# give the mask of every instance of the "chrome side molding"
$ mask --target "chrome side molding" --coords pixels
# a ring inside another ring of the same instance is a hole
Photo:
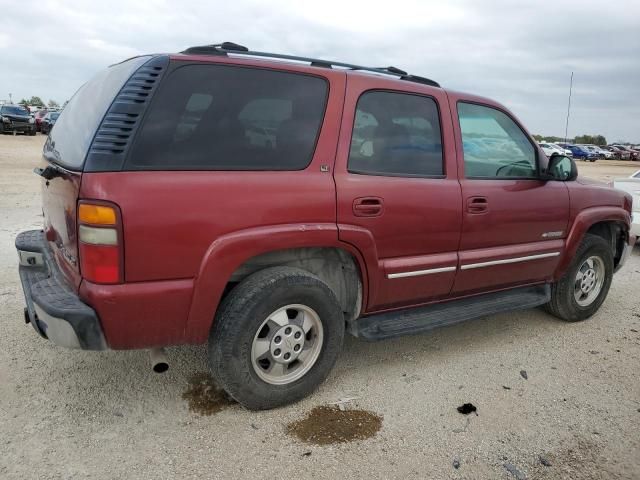
[[[539,254],[520,257],[516,257],[505,259],[483,262],[462,265],[460,270],[465,270],[505,264],[516,263],[535,260],[559,256],[561,252],[553,252],[549,253]]]
[[[402,278],[426,275],[455,271],[457,267],[455,266],[448,266],[446,267],[442,267],[431,269],[404,272],[388,274],[386,278],[393,279],[398,278]]]
[[[549,253],[537,254],[533,255],[490,261],[461,265],[459,269],[466,270],[480,268],[498,265],[516,263],[560,256],[560,252],[551,252]],[[443,267],[429,269],[386,274],[388,279],[404,278],[455,271],[458,268],[455,266],[449,266]]]

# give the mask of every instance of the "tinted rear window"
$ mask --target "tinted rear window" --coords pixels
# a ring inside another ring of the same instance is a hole
[[[364,93],[358,100],[355,120],[353,130],[348,166],[349,172],[362,174],[412,176],[441,176],[444,172],[440,126],[437,105],[432,98],[410,94],[382,91],[370,91]]]
[[[317,77],[269,70],[230,66],[193,64],[179,67],[163,82],[154,99],[135,142],[127,163],[128,169],[176,170],[303,170],[311,162],[319,130],[323,119],[328,90],[326,81]]]
[[[51,133],[44,147],[44,154],[47,159],[73,170],[81,170],[90,144],[100,123],[113,100],[124,84],[136,69],[149,60],[150,56],[144,56],[131,59],[105,69],[81,87],[70,100],[63,110],[56,121],[56,127]]]

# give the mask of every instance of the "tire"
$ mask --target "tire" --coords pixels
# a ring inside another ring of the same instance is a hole
[[[335,295],[329,287],[316,276],[302,269],[290,267],[272,267],[260,271],[248,277],[232,290],[224,300],[218,310],[209,336],[208,355],[211,372],[217,383],[233,398],[247,408],[255,410],[269,409],[296,402],[309,394],[325,380],[333,366],[341,349],[345,330],[344,315]],[[306,352],[306,360],[299,361],[297,355],[286,368],[276,361],[274,355],[279,355],[282,362],[288,353],[278,353],[281,341],[284,351],[289,351],[292,359],[296,346],[289,343],[298,341],[303,343],[299,359]],[[306,321],[313,321],[315,326],[306,333],[302,330],[296,330],[294,335],[302,334],[301,340],[294,340],[289,328],[289,338],[285,338],[286,327],[299,328],[294,322],[299,322],[303,317]],[[276,367],[284,368],[284,374],[269,373],[271,365],[276,373]],[[258,342],[269,345],[269,349],[254,348]],[[272,318],[279,318],[276,325]],[[265,352],[260,357],[258,350]]]
[[[613,256],[610,245],[601,237],[590,234],[586,234],[575,255],[572,263],[563,277],[557,282],[551,285],[551,300],[546,306],[547,311],[557,317],[566,321],[573,322],[584,320],[596,313],[606,298],[612,281],[614,265]],[[579,302],[576,296],[579,270],[585,273],[585,261],[596,257],[600,261],[592,261],[593,264],[601,263],[594,270],[600,269],[601,273],[597,274],[591,291],[595,292],[601,279],[599,291],[590,298],[585,293],[580,294],[587,296]]]
[[[596,159],[590,159],[590,163],[591,161],[592,163],[596,161]]]
[[[29,136],[35,136],[36,134],[36,129],[34,128],[35,129],[31,129],[28,133]]]

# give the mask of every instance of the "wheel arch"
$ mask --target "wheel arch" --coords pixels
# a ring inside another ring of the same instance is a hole
[[[245,278],[263,269],[275,266],[287,266],[300,268],[315,275],[328,285],[336,296],[348,321],[358,317],[362,307],[362,286],[361,273],[357,261],[352,254],[341,248],[335,247],[304,247],[302,248],[291,248],[266,252],[250,258],[241,264],[231,275],[225,289],[226,293]]]
[[[301,268],[319,277],[333,290],[348,318],[356,318],[365,307],[367,300],[368,281],[365,260],[359,251],[352,245],[338,240],[336,224],[297,224],[254,228],[222,236],[212,243],[204,256],[195,284],[185,335],[189,343],[202,343],[206,340],[218,307],[223,298],[239,282],[248,276],[262,269],[275,266],[292,266]]]
[[[568,269],[582,240],[587,233],[599,236],[608,242],[611,247],[614,259],[614,266],[617,266],[621,259],[624,245],[628,240],[630,216],[626,210],[618,207],[594,207],[582,211],[576,216],[566,240],[564,255],[555,271],[554,280],[560,279]]]

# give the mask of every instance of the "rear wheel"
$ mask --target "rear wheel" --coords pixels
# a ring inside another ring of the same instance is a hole
[[[257,272],[243,281],[230,292],[220,307],[210,334],[208,352],[211,371],[215,379],[235,400],[250,409],[267,409],[295,402],[312,392],[327,376],[334,364],[342,345],[344,333],[344,316],[335,295],[327,285],[314,275],[304,270],[290,267],[273,267]]]
[[[567,321],[579,321],[589,318],[600,308],[606,297],[610,287],[613,275],[613,255],[609,244],[601,237],[587,233],[578,249],[570,267],[563,277],[551,287],[551,300],[546,307],[548,311],[557,317]]]

